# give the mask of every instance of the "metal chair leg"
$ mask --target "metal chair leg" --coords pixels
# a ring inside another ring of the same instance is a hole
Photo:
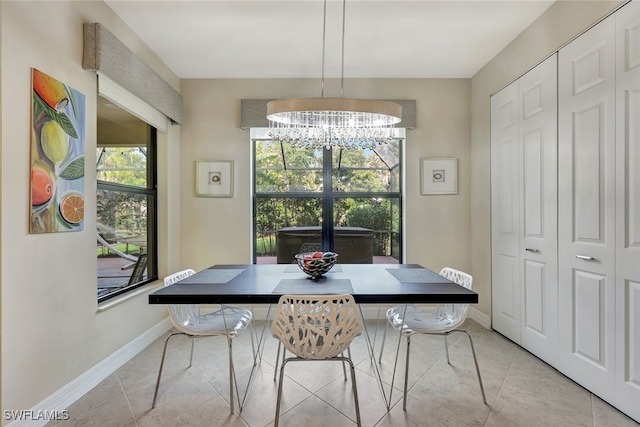
[[[276,360],[274,366],[274,372],[273,381],[276,381],[276,377],[277,375],[279,362],[280,352],[282,345],[279,341],[277,351]]]
[[[257,362],[257,357],[255,341],[254,336],[253,320],[249,325],[249,333],[251,338],[252,352],[254,361],[254,365],[252,366],[256,366]]]
[[[476,369],[477,374],[480,387],[482,395],[483,401],[486,405],[488,405],[485,394],[478,363],[472,339],[470,335],[467,331],[463,330],[456,330],[464,333],[468,336]]]
[[[410,339],[411,339],[410,335],[407,335],[407,349],[406,356],[405,377],[404,385],[403,400],[403,410],[407,411],[406,410],[406,403],[408,384],[409,361],[410,351]]]
[[[279,364],[284,362],[286,357],[286,348],[283,347],[282,346],[282,343],[279,342],[278,347],[275,366],[274,367],[274,381],[276,381],[276,378],[278,370],[278,366]],[[281,346],[282,348],[282,359],[281,357],[282,362],[281,363],[279,357]]]
[[[276,408],[276,410],[274,423],[274,427],[278,427],[279,421],[281,401],[283,384],[284,374],[284,369],[286,364],[289,360],[285,359],[282,364],[280,368],[280,375],[278,385]]]
[[[447,339],[448,334],[445,334],[444,337],[445,350],[448,364],[450,364],[449,349]]]
[[[355,368],[353,363],[349,354],[348,362],[350,366],[352,382],[353,392],[355,405],[357,425],[359,427],[361,427],[361,419],[360,415],[358,395],[357,390],[356,377]],[[343,365],[344,367],[344,362]]]
[[[233,415],[234,413],[234,398],[233,394],[234,386],[234,379],[235,375],[234,374],[232,354],[232,340],[227,337],[228,341],[229,351],[229,372],[230,394],[230,414]]]
[[[385,343],[388,330],[389,326],[389,321],[387,320],[385,329],[383,335],[380,351],[378,362],[381,364],[381,360]]]
[[[346,370],[345,362],[342,363],[343,371],[344,380],[346,383],[347,379]],[[344,353],[343,351],[340,355],[340,356],[344,358]],[[349,356],[350,358],[350,355]]]
[[[191,349],[190,354],[189,367],[192,367],[192,363],[193,357],[194,352],[195,338],[192,338]]]
[[[161,379],[166,353],[167,348],[170,338],[176,335],[180,335],[182,333],[173,333],[168,336],[165,341],[163,352],[159,369],[158,376],[155,389],[154,394],[152,405],[152,409],[155,408]]]

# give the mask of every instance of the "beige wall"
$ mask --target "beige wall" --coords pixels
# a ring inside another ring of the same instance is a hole
[[[539,18],[472,78],[471,113],[472,156],[471,227],[471,271],[474,277],[474,287],[481,295],[477,308],[486,314],[491,315],[491,227],[490,204],[490,95],[498,91],[604,16],[622,2],[616,1],[559,1],[554,4]]]
[[[249,80],[183,80],[182,85],[184,104],[184,121],[182,125],[182,162],[183,178],[181,182],[182,208],[182,260],[192,260],[194,269],[201,269],[215,263],[251,263],[251,197],[250,174],[251,168],[249,131],[240,129],[240,100],[244,98],[275,98],[297,96],[319,96],[321,80],[267,80],[253,79]],[[469,248],[470,218],[469,200],[470,196],[470,81],[466,79],[416,80],[345,80],[345,97],[417,99],[417,128],[407,132],[406,155],[406,209],[404,216],[406,231],[406,263],[418,263],[437,270],[447,265],[466,270],[470,268]],[[235,189],[233,198],[199,198],[194,196],[194,163],[198,160],[233,160],[235,164]],[[455,195],[421,196],[419,159],[425,157],[455,157],[459,159],[459,193]],[[339,81],[326,81],[325,96],[339,95]]]
[[[1,179],[1,241],[0,252],[2,336],[2,409],[30,409],[166,317],[166,308],[148,305],[146,295],[140,295],[104,312],[97,312],[96,295],[95,179],[96,145],[96,72],[82,70],[82,23],[99,21],[115,34],[178,90],[180,81],[112,13],[102,2],[2,2],[1,89]],[[31,235],[28,231],[29,216],[31,67],[37,68],[86,94],[86,129],[85,224],[82,232]],[[160,193],[161,215],[161,275],[171,266],[179,267],[178,251],[168,245],[179,244],[179,234],[167,229],[170,218],[179,218],[179,211],[172,209],[171,196],[176,197],[177,185],[165,185],[179,180],[178,157],[180,128],[176,126],[160,137],[159,160],[162,166],[161,183],[165,184]]]

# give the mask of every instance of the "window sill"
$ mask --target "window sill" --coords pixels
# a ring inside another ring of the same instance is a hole
[[[163,287],[163,283],[158,281],[147,284],[136,289],[98,304],[97,312],[102,312],[114,307],[122,303],[138,296],[142,294],[147,294],[152,292]]]

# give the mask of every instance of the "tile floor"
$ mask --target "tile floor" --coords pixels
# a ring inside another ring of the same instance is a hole
[[[364,337],[358,337],[351,346],[357,373],[357,382],[363,426],[639,426],[634,421],[499,334],[484,328],[471,320],[467,320],[466,327],[473,337],[489,406],[483,404],[466,335],[456,333],[449,338],[451,365],[447,365],[442,337],[419,336],[412,339],[407,411],[403,411],[401,396],[405,342],[401,346],[400,359],[391,410],[387,412],[368,357]],[[268,336],[264,354],[242,412],[230,416],[227,353],[225,338],[204,338],[196,341],[193,368],[188,368],[190,340],[178,335],[170,343],[156,409],[150,409],[164,340],[160,338],[75,403],[69,408],[70,420],[48,423],[55,427],[72,426],[244,426],[259,427],[273,425],[277,386],[273,379],[277,341]],[[287,364],[280,426],[355,426],[355,415],[350,380],[345,382],[340,364],[335,362],[306,362]],[[239,384],[246,385],[251,363],[251,349],[249,334],[240,336],[234,343],[234,357]],[[394,333],[388,340],[380,369],[383,380],[390,383],[397,339]],[[376,344],[378,348],[384,323],[380,321],[376,329],[376,322],[368,322],[370,334],[376,332]],[[256,322],[259,331],[264,322]]]

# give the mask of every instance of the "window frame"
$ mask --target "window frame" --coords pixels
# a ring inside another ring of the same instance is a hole
[[[158,225],[157,162],[157,130],[154,126],[147,124],[149,128],[149,139],[146,153],[147,161],[147,187],[145,188],[113,183],[96,179],[96,187],[99,192],[100,190],[122,192],[132,194],[145,195],[147,199],[147,278],[143,281],[126,286],[104,295],[97,297],[97,302],[102,303],[132,291],[157,280],[158,280]]]
[[[399,181],[397,185],[398,191],[377,192],[373,191],[356,191],[352,192],[334,191],[333,186],[333,148],[323,149],[322,168],[323,180],[322,191],[316,192],[289,192],[285,193],[273,192],[257,192],[256,183],[257,170],[256,157],[257,142],[271,140],[267,137],[252,136],[250,141],[252,154],[252,263],[257,264],[257,228],[256,223],[258,199],[289,198],[317,198],[321,199],[322,216],[321,235],[323,251],[333,251],[335,242],[334,203],[335,199],[393,199],[397,201],[399,211],[398,226],[398,245],[400,249],[398,263],[403,264],[405,258],[403,241],[404,237],[403,217],[404,203],[404,149],[405,139],[404,135],[399,135],[395,138],[398,143],[398,173]],[[284,157],[284,150],[281,150]],[[325,185],[328,181],[329,185]]]

